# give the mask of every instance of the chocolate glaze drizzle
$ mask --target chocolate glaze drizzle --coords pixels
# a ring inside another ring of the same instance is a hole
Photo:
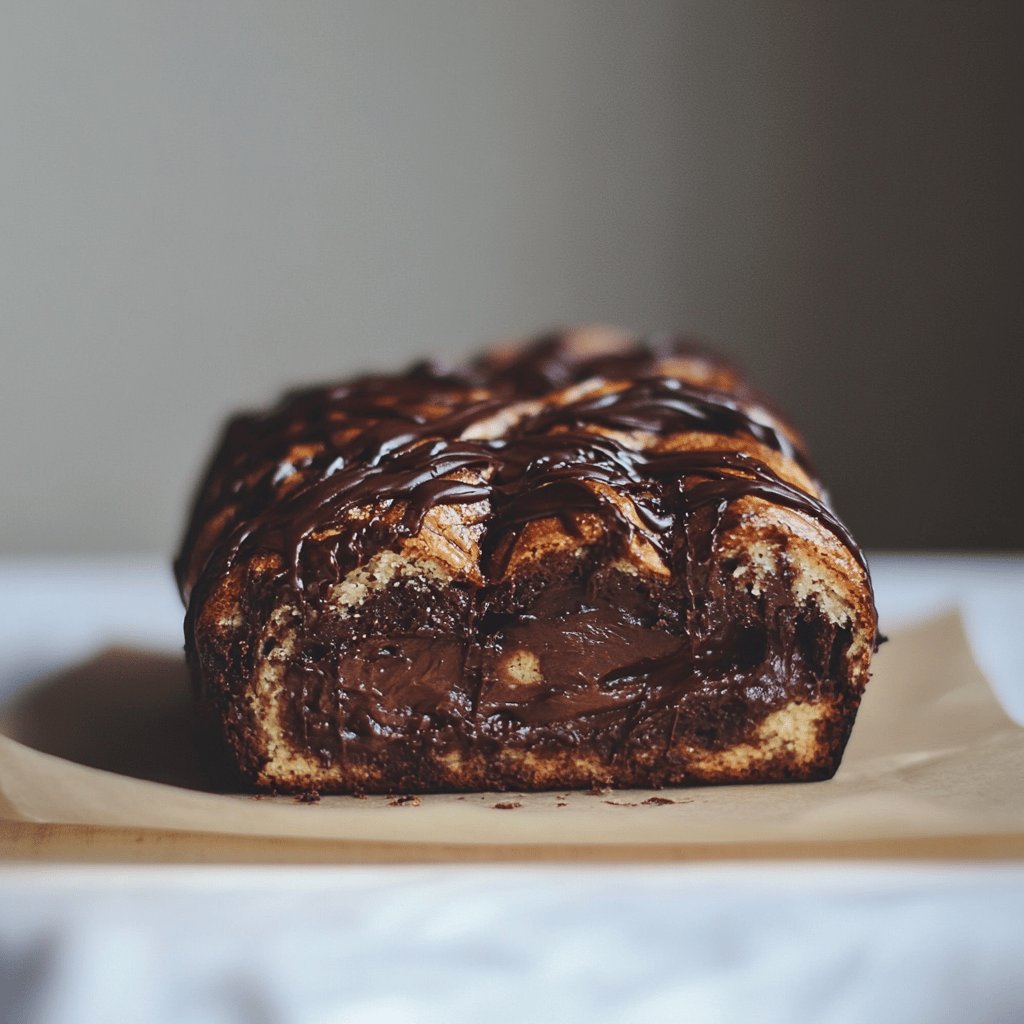
[[[822,500],[782,479],[766,463],[739,451],[640,451],[594,430],[639,431],[662,436],[691,430],[731,437],[746,436],[806,466],[806,455],[797,436],[752,399],[653,375],[525,414],[498,439],[465,439],[469,427],[499,413],[551,383],[566,387],[601,373],[655,372],[658,361],[670,354],[711,361],[689,344],[639,343],[623,353],[575,362],[555,338],[545,338],[522,354],[509,369],[479,361],[466,372],[455,374],[421,362],[402,375],[364,377],[349,384],[292,392],[271,414],[234,419],[202,492],[176,568],[183,595],[189,596],[202,572],[218,577],[244,552],[275,553],[283,558],[295,589],[302,592],[314,561],[313,579],[335,581],[373,554],[418,533],[426,513],[437,505],[489,502],[484,551],[510,550],[509,536],[530,521],[556,515],[572,531],[576,512],[596,513],[625,542],[638,531],[665,557],[675,522],[706,504],[726,505],[746,496],[757,497],[808,515],[835,533],[864,566],[865,562],[847,529]],[[643,526],[637,527],[595,483],[629,498]],[[376,509],[368,518],[353,518],[366,505]],[[491,559],[490,572],[501,572],[503,561]]]

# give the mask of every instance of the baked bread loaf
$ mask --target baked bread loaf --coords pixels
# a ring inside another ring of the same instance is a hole
[[[686,341],[634,337],[606,328],[580,328],[496,350],[453,372],[423,362],[405,372],[293,392],[267,412],[230,421],[198,495],[175,570],[186,608],[186,651],[199,707],[224,759],[248,786],[277,792],[382,793],[816,780],[832,776],[840,762],[876,649],[876,613],[865,559],[823,495],[796,431],[755,394],[733,365]]]

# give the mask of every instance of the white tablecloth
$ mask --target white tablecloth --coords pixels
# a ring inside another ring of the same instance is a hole
[[[612,868],[530,867],[348,868],[0,866],[0,1022],[299,1021],[305,1022],[606,1021],[905,1022],[1024,1022],[1024,865],[750,864]],[[171,650],[180,647],[180,611],[167,569],[155,559],[0,562],[0,695],[117,641]],[[1024,723],[1024,558],[877,556],[872,560],[884,630],[957,604],[962,609],[976,653],[1011,714]]]

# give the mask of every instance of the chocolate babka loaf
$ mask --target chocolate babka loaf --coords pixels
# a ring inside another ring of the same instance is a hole
[[[289,394],[272,410],[230,421],[199,493],[175,570],[186,605],[186,650],[199,707],[228,764],[251,787],[282,792],[381,793],[816,780],[834,774],[851,729],[876,645],[876,616],[868,570],[859,549],[827,503],[796,432],[753,391],[731,364],[687,342],[586,327],[495,350],[454,371],[423,362],[397,375],[376,375]]]

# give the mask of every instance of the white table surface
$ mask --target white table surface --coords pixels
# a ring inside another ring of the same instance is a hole
[[[234,1021],[245,1022],[623,1021],[892,1022],[1024,1022],[1024,865],[747,863],[628,867],[245,867],[0,865],[0,1022]],[[181,608],[162,559],[0,560],[0,698],[35,678],[80,660],[113,642],[161,650],[180,649]],[[872,565],[884,631],[958,605],[964,616],[976,654],[1011,715],[1024,722],[1024,558],[875,555]]]

